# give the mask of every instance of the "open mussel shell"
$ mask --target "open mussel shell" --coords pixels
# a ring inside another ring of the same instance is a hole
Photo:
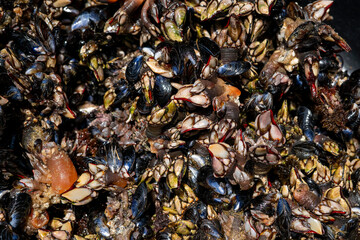
[[[171,20],[166,20],[164,23],[165,33],[168,38],[172,41],[178,42],[182,42],[183,40],[181,30],[175,22]]]

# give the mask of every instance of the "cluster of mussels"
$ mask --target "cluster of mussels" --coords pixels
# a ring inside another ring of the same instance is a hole
[[[316,0],[305,6],[287,0],[124,0],[0,0],[0,239],[8,240],[23,239],[151,239],[168,240],[187,239],[359,239],[360,193],[360,129],[360,70],[349,73],[343,69],[343,62],[339,52],[352,50],[326,21],[331,20],[329,13],[333,0]]]

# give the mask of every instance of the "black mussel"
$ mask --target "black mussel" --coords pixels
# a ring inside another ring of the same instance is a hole
[[[156,235],[156,239],[159,240],[171,240],[172,238],[172,234],[169,232],[161,232],[159,231]]]
[[[45,50],[49,53],[55,53],[56,47],[56,40],[51,29],[52,29],[52,25],[51,28],[46,21],[41,18],[43,17],[38,16],[36,17],[35,18],[35,31],[36,29],[37,36],[40,40],[41,43]]]
[[[43,79],[40,85],[41,93],[42,96],[46,99],[50,98],[52,96],[55,85],[53,81],[49,78],[44,78],[46,79]]]
[[[195,52],[193,48],[188,45],[182,45],[180,46],[179,47],[179,51],[181,56],[185,63],[188,62],[192,63],[190,64],[194,66],[195,66],[197,62],[197,57]]]
[[[280,235],[285,239],[289,239],[290,237],[290,233],[291,215],[291,211],[292,213],[290,206],[286,200],[282,198],[281,197],[278,201],[277,206],[277,213],[276,224],[279,230]]]
[[[166,178],[161,178],[158,183],[158,187],[157,194],[155,198],[159,200],[160,201],[169,201],[171,197],[172,192],[167,183]]]
[[[197,179],[199,187],[199,197],[204,203],[213,204],[223,204],[228,205],[228,199],[233,192],[232,186],[227,179],[223,178],[215,178],[213,175],[213,171],[211,166],[206,166],[201,168]]]
[[[341,237],[338,239],[358,239],[359,235],[358,231],[359,227],[359,219],[357,218],[351,218],[342,226],[341,227],[339,232],[338,233],[338,237]]]
[[[207,206],[202,201],[198,201],[195,203],[187,208],[183,215],[184,217],[184,219],[192,221],[195,224],[197,224],[200,220],[208,218],[207,217]]]
[[[233,206],[234,211],[241,211],[249,205],[251,201],[252,197],[252,189],[244,191],[236,191],[235,201],[234,208]]]
[[[130,175],[135,169],[136,152],[133,146],[130,146],[123,150],[123,167],[126,172]]]
[[[206,37],[203,37],[197,40],[197,47],[200,52],[203,63],[207,63],[210,57],[210,56],[219,57],[220,55],[220,48],[215,42],[210,39]]]
[[[272,109],[273,105],[273,98],[272,94],[268,92],[263,92],[265,93],[256,93],[252,94],[250,98],[246,103],[246,105],[247,109],[252,110],[254,110],[258,112],[261,112]]]
[[[137,152],[137,154],[135,164],[135,177],[134,177],[136,181],[138,180],[146,169],[153,158],[153,154],[149,152]]]
[[[143,56],[141,55],[136,57],[127,65],[126,72],[126,78],[130,83],[134,83],[138,81],[140,76],[141,68],[142,70],[143,60]]]
[[[321,239],[328,240],[334,240],[336,239],[335,236],[333,229],[329,226],[323,223],[322,222],[322,226],[324,230],[324,234],[322,235]]]
[[[78,71],[79,71],[78,66],[78,61],[74,58],[67,61],[62,65],[62,78],[66,84],[75,77]]]
[[[341,61],[339,58],[331,56],[332,57],[324,57],[319,60],[319,69],[320,71],[331,70],[335,70],[335,71],[342,67],[342,62],[338,62]]]
[[[172,94],[173,87],[172,86],[169,79],[166,78],[160,75],[157,75],[155,79],[155,83],[154,92],[155,98],[158,104],[162,107],[164,107],[169,101]]]
[[[38,72],[42,72],[43,71],[45,67],[43,63],[39,62],[35,62],[35,63],[31,65],[31,66],[26,69],[25,74],[28,75],[32,75]]]
[[[132,199],[131,206],[132,215],[135,220],[141,217],[147,208],[148,202],[148,190],[145,182],[142,182],[137,188],[134,194]]]
[[[13,230],[12,230],[10,225],[9,225],[5,222],[0,222],[0,239],[5,240],[20,240],[19,234],[18,236]]]
[[[63,8],[63,13],[70,16],[72,18],[74,18],[80,14],[79,10],[71,6],[66,6],[64,7]]]
[[[342,84],[341,85],[339,92],[339,93],[343,100],[347,100],[351,102],[360,99],[360,69],[357,69],[359,70],[355,70],[350,76],[349,79]]]
[[[76,17],[71,25],[71,31],[80,30],[84,31],[85,30],[89,29],[93,31],[100,30],[102,29],[104,23],[108,18],[108,11],[106,8],[94,7],[90,7],[86,9]]]
[[[272,194],[263,195],[265,194],[261,195],[260,195],[251,200],[251,211],[257,212],[263,214],[264,214],[270,217],[275,215],[276,212],[273,206],[272,198],[273,198]]]
[[[302,130],[304,134],[308,139],[308,140],[313,141],[314,137],[315,137],[314,126],[314,121],[312,113],[308,108],[304,106],[300,106],[297,111],[298,117],[299,125]]]
[[[296,44],[304,42],[302,40],[309,40],[309,38],[308,37],[311,33],[314,37],[316,34],[312,34],[314,32],[315,28],[315,23],[311,21],[307,21],[302,24],[299,25],[292,33],[289,37],[287,43],[289,48],[290,47],[294,47]]]
[[[298,141],[293,144],[291,151],[291,153],[295,154],[299,159],[305,159],[309,158],[314,155],[320,156],[320,150],[317,145],[313,142],[305,141]]]
[[[196,194],[198,191],[198,184],[197,180],[198,178],[199,170],[191,165],[189,165],[187,171],[187,183],[194,191]]]
[[[220,178],[215,178],[212,173],[211,175],[207,176],[206,181],[207,186],[211,187],[212,190],[219,194],[224,195],[226,194],[226,190],[227,190],[225,185],[224,182],[220,181],[217,180]]]
[[[107,165],[111,171],[111,172],[115,173],[119,173],[122,167],[123,163],[123,155],[119,146],[114,142],[115,143],[111,143],[107,144],[106,149],[106,159]]]
[[[219,67],[217,71],[219,75],[223,77],[227,77],[238,76],[247,71],[250,69],[251,65],[249,62],[241,61],[237,61],[233,62],[230,62],[223,65]]]
[[[122,80],[119,81],[114,85],[116,97],[112,106],[120,106],[123,102],[127,100],[131,94],[131,92],[129,86],[126,81],[122,79]]]
[[[132,233],[131,239],[137,240],[143,239],[147,239],[151,238],[154,234],[153,230],[152,230],[150,225],[151,221],[151,216],[146,214],[145,213],[142,217],[136,220],[136,226],[138,229],[139,230]]]
[[[199,228],[199,230],[194,238],[194,239],[201,240],[213,240],[217,239],[217,240],[221,239],[225,239],[221,227],[220,223],[216,220],[212,220],[204,219],[203,221],[202,219]]]
[[[144,95],[142,94],[139,98],[138,102],[137,103],[137,110],[138,110],[140,114],[145,115],[149,114],[151,111],[153,106],[152,105],[148,106]]]
[[[13,149],[0,149],[0,159],[1,159],[0,163],[0,167],[5,169],[11,173],[15,175],[28,176],[33,176],[32,171],[33,169],[28,159],[23,157],[21,152],[14,151]]]
[[[20,192],[21,193],[16,193],[12,200],[11,201],[10,205],[9,218],[9,224],[15,229],[23,227],[30,213],[31,207],[32,202],[31,197],[29,194]]]
[[[351,129],[356,130],[360,125],[360,108],[355,104],[353,104],[352,108],[348,111],[347,120],[347,127],[348,125]]]
[[[43,54],[47,54],[46,53],[44,49],[41,45],[39,41],[32,38],[25,33],[18,31],[13,31],[12,34],[12,39],[14,40],[13,44],[13,48],[16,49],[16,52],[20,52],[19,51],[24,53],[28,56],[35,56]]]
[[[19,101],[19,102],[23,100],[23,97],[19,89],[18,88],[14,86],[10,86],[6,94],[10,99],[15,101]]]
[[[89,224],[91,229],[96,233],[105,238],[105,239],[109,239],[111,237],[110,230],[106,223],[106,218],[104,214],[105,213],[98,213],[92,220],[90,224]]]
[[[170,61],[171,67],[173,71],[173,73],[177,76],[181,75],[184,69],[184,61],[183,57],[180,52],[180,51],[177,47],[173,47],[170,52]]]

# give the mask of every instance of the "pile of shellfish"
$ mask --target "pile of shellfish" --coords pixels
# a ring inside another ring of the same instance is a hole
[[[360,193],[360,106],[360,69],[350,73],[343,68],[343,60],[339,53],[352,50],[346,41],[331,27],[330,0],[309,1],[306,6],[286,0],[122,0],[0,0],[0,239],[8,240],[23,239],[76,239],[155,239],[164,240],[193,239],[197,240],[216,239],[359,239]]]

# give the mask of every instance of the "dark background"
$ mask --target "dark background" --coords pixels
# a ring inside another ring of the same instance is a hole
[[[344,68],[348,70],[350,74],[355,70],[360,68],[360,0],[335,0],[333,4],[330,9],[330,15],[335,18],[327,23],[332,26],[339,35],[343,37],[347,42],[351,46],[352,50],[350,53],[341,53],[345,63]],[[303,1],[297,1],[303,6],[313,1],[305,0],[301,0]]]

